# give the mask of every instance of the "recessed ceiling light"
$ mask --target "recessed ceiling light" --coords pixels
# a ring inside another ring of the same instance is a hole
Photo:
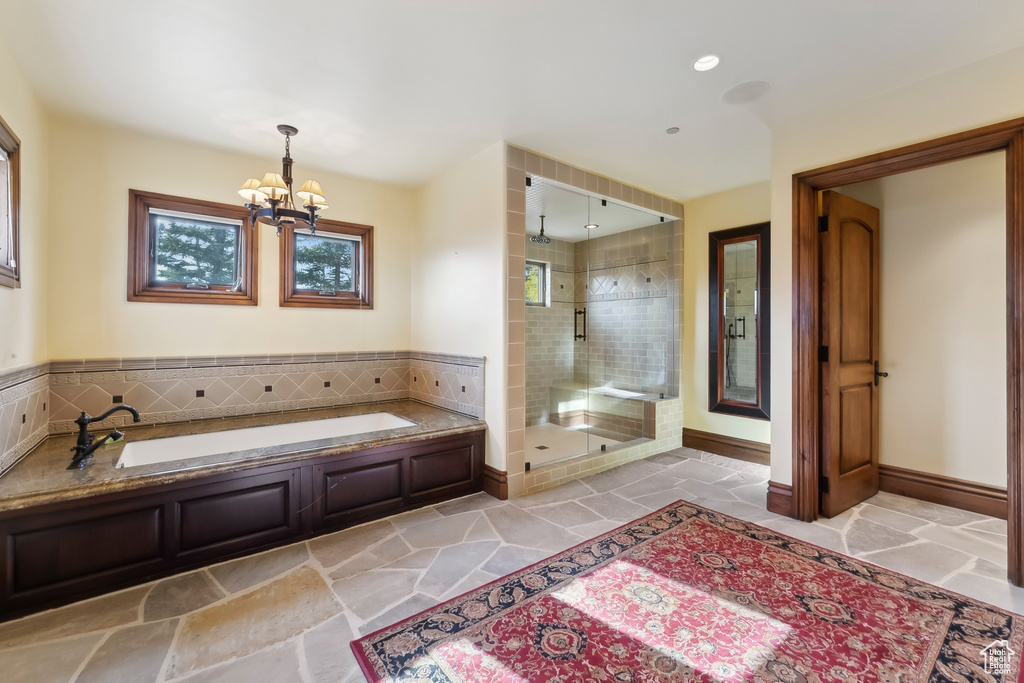
[[[715,55],[710,54],[701,57],[694,63],[693,68],[698,71],[708,71],[716,67],[720,61],[719,57]]]
[[[667,135],[668,134],[673,135],[678,133],[680,129],[677,127],[671,127],[666,130]]]
[[[589,230],[593,230],[598,228],[599,227],[597,224],[589,223],[584,226],[584,227]]]

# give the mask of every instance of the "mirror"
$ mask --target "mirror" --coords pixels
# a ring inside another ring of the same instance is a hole
[[[768,340],[770,321],[768,306],[768,284],[770,280],[770,222],[709,233],[709,411],[769,420],[769,404],[770,358]]]

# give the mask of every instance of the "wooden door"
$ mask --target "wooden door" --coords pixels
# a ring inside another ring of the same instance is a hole
[[[821,514],[831,518],[878,492],[879,394],[875,373],[879,352],[879,210],[831,190],[822,193],[822,218],[820,223],[821,275],[821,433],[819,494]]]

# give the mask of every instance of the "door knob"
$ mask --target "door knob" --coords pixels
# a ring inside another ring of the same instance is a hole
[[[883,378],[888,377],[888,372],[879,372],[879,362],[875,360],[874,365],[874,386],[879,386],[879,377]]]

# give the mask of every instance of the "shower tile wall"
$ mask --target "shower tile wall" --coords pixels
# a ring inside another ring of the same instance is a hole
[[[734,278],[726,279],[724,284],[727,291],[726,332],[731,323],[735,334],[745,330],[745,338],[730,339],[728,343],[733,344],[729,357],[729,367],[736,387],[753,390],[756,386],[757,358],[756,323],[754,296],[756,289],[756,251],[752,249],[743,249],[727,253],[726,259],[733,261],[725,263],[725,272],[735,274]],[[745,322],[738,322],[737,318],[743,318]]]
[[[604,386],[647,393],[675,393],[669,386],[669,369],[673,360],[670,331],[672,307],[675,303],[670,285],[673,266],[668,257],[674,253],[673,236],[676,223],[669,222],[576,243],[576,298],[579,306],[587,305],[588,343],[577,350],[575,361],[575,378],[579,382],[589,381],[590,386]],[[586,269],[588,253],[590,264],[589,282]],[[587,302],[587,285],[591,293]]]
[[[526,306],[526,426],[548,423],[551,397],[549,386],[570,384],[573,380],[574,268],[574,247],[572,243],[553,239],[549,245],[526,242],[526,256],[528,260],[548,263],[550,270],[550,306]]]

